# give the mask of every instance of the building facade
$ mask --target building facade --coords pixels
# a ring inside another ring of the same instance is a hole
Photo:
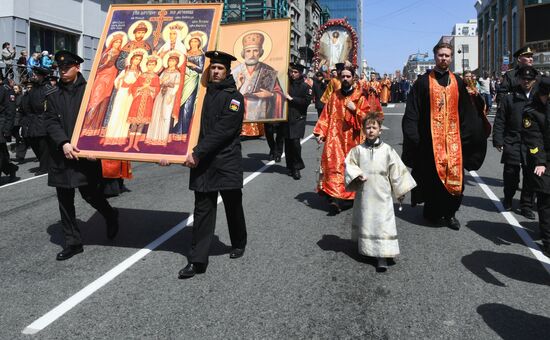
[[[529,46],[535,51],[534,58],[534,66],[540,70],[550,70],[550,31],[546,28],[550,13],[550,0],[478,0],[475,5],[478,17],[479,65],[479,69],[494,74],[502,73],[514,65],[513,53],[523,46]]]
[[[424,53],[417,52],[409,56],[407,61],[403,69],[402,76],[410,81],[414,81],[418,76],[435,67],[435,61],[428,52]]]
[[[472,19],[465,23],[458,23],[454,25],[451,36],[443,36],[440,40],[440,42],[446,42],[454,46],[453,55],[453,61],[450,67],[451,71],[458,73],[462,73],[466,70],[474,71],[478,69],[478,47],[477,24],[477,19]]]

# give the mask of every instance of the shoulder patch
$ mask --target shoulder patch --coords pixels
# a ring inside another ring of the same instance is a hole
[[[523,121],[523,127],[525,128],[529,128],[532,124],[531,120],[529,119],[531,118],[524,118]]]
[[[45,88],[45,94],[46,96],[51,94],[57,91],[58,89],[57,87],[50,84],[46,84],[44,88]]]
[[[16,99],[14,94],[10,94],[10,100],[11,102],[15,102],[15,98]]]
[[[538,147],[534,147],[536,148],[533,148],[529,150],[532,155],[533,153],[533,155],[538,153],[539,150]]]
[[[308,88],[308,94],[311,95],[312,95],[312,88]]]
[[[229,110],[235,112],[237,112],[239,109],[241,104],[238,100],[232,99],[229,106]]]

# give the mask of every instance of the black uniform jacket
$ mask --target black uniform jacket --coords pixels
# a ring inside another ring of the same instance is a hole
[[[514,92],[504,96],[497,111],[493,128],[493,146],[497,147],[502,146],[503,150],[501,159],[501,163],[507,164],[518,165],[525,162],[525,157],[524,150],[521,149],[521,136],[522,116],[524,108],[530,101],[521,88],[517,88]]]
[[[429,84],[429,74],[425,73],[415,82],[408,97],[405,113],[402,122],[402,126],[404,138],[402,159],[406,165],[422,173],[422,167],[434,164],[431,130]],[[460,125],[460,131],[463,159],[463,167],[468,170],[476,170],[480,168],[486,155],[487,141],[483,119],[478,111],[474,106],[465,86],[460,76],[456,76],[459,92],[459,101],[458,105]],[[446,85],[449,80],[448,72],[441,74],[436,71],[436,78],[440,85]]]
[[[60,83],[56,91],[47,96],[47,109],[45,115],[45,122],[50,150],[51,162],[48,177],[48,186],[67,188],[74,188],[86,185],[96,181],[100,178],[101,170],[100,161],[91,161],[81,158],[78,160],[70,160],[66,159],[63,153],[62,146],[70,141],[74,128],[86,85],[86,81],[82,75],[78,74],[76,81],[71,84]]]
[[[296,80],[291,80],[289,90],[289,94],[293,99],[288,101],[288,123],[283,124],[284,134],[286,138],[293,139],[303,138],[305,133],[307,110],[312,98],[312,90],[310,86],[305,83],[303,77]]]
[[[5,136],[11,136],[11,130],[14,123],[16,107],[15,102],[15,94],[11,88],[5,85],[0,86],[0,143],[7,143]]]
[[[44,80],[42,83],[36,86],[28,93],[27,97],[22,104],[22,123],[24,127],[25,137],[42,137],[47,135],[46,127],[44,121],[44,114],[47,108],[48,104],[47,96],[56,91],[56,87],[52,85],[48,80]]]
[[[526,185],[529,190],[539,192],[550,193],[550,105],[544,105],[535,97],[532,103],[526,105],[523,114],[522,131],[521,129],[522,141],[526,149],[527,167],[529,170],[526,175]],[[545,173],[539,177],[533,173],[535,166],[544,165],[546,169]]]
[[[197,167],[190,170],[190,190],[202,192],[211,192],[223,190],[239,189],[243,187],[243,170],[240,137],[244,112],[244,99],[241,93],[236,89],[236,85],[232,76],[228,76],[222,83],[208,83],[202,111],[200,131],[198,143],[193,150],[194,155],[200,160]]]
[[[520,80],[517,74],[520,68],[521,67],[517,66],[515,68],[507,72],[503,75],[503,79],[498,89],[497,93],[501,95],[514,92],[516,88],[520,85]],[[537,86],[537,85],[540,80],[540,75],[539,75],[535,84],[535,91]]]
[[[323,109],[324,105],[324,104],[321,100],[322,96],[324,93],[328,85],[328,81],[324,79],[320,81],[318,79],[314,79],[313,82],[313,87],[312,87],[315,103],[315,108],[318,110]]]

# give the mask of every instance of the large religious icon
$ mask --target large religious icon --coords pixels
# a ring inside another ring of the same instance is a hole
[[[158,162],[161,158],[173,163],[183,163],[187,155],[197,143],[200,125],[200,116],[205,87],[200,85],[201,74],[205,71],[205,51],[214,49],[222,12],[223,4],[180,4],[176,5],[113,5],[109,10],[71,141],[81,150],[81,155],[89,157]]]
[[[234,55],[238,60],[233,62],[231,71],[239,90],[243,95],[245,100],[245,110],[244,123],[251,123],[287,121],[287,106],[285,96],[288,86],[288,69],[290,50],[290,19],[273,20],[256,22],[250,22],[222,25],[220,31],[218,43],[218,49]]]
[[[335,64],[350,61],[353,65],[357,65],[357,36],[355,30],[349,25],[345,19],[334,19],[327,22],[318,29],[315,47],[314,63],[317,69],[325,71],[329,71],[335,68]]]

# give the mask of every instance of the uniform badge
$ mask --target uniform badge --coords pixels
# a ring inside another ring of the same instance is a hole
[[[528,118],[524,118],[523,121],[523,127],[525,128],[529,128],[531,125],[532,124],[530,119]]]
[[[312,95],[312,90],[310,87],[308,90],[308,94],[311,95]]]
[[[14,102],[15,100],[15,95],[10,95],[10,101]]]
[[[534,147],[536,148],[530,149],[530,153],[534,155],[535,154],[537,154],[539,150],[538,147]]]
[[[239,110],[241,103],[238,101],[234,99],[232,99],[230,104],[229,106],[229,110],[236,112]]]

